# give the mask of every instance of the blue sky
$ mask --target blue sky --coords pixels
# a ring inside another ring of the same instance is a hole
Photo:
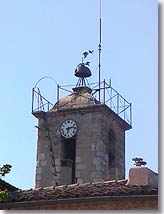
[[[32,88],[38,80],[44,76],[52,76],[60,85],[71,84],[76,84],[77,80],[74,74],[74,70],[77,64],[81,63],[81,53],[89,49],[94,50],[94,54],[90,58],[91,64],[92,76],[88,81],[93,82],[98,80],[98,47],[99,37],[98,0],[59,0],[45,0],[28,1],[16,0],[14,1],[0,1],[0,66],[1,78],[0,89],[1,103],[0,108],[1,116],[0,131],[1,135],[0,164],[10,163],[13,166],[10,174],[5,176],[5,180],[18,187],[24,189],[34,187],[36,157],[37,131],[34,127],[37,123],[37,119],[32,116],[31,111],[31,92]],[[147,166],[158,173],[158,108],[157,104],[158,74],[158,26],[157,21],[158,15],[157,11],[158,7],[157,1],[153,0],[102,0],[102,79],[112,79],[112,86],[133,105],[133,128],[126,132],[126,176],[129,168],[133,165],[132,158],[137,156],[142,157],[147,162]],[[51,102],[55,103],[56,99],[56,83],[50,79],[45,79],[40,82],[39,86],[44,96],[48,98]]]

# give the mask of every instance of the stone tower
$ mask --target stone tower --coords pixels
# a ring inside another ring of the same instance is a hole
[[[36,178],[36,187],[44,187],[59,184],[57,185],[76,183],[80,183],[102,181],[114,179],[125,179],[125,131],[131,128],[131,126],[115,113],[106,105],[99,102],[92,96],[92,91],[85,83],[85,77],[91,75],[84,64],[77,68],[74,74],[79,77],[81,83],[77,85],[69,95],[62,98],[57,101],[51,110],[46,112],[38,111],[33,112],[34,116],[38,118],[38,134],[37,155]]]

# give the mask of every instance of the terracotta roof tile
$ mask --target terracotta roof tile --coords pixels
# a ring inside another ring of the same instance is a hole
[[[66,186],[54,186],[50,187],[33,189],[27,190],[20,190],[13,192],[9,194],[8,202],[18,202],[25,201],[46,200],[53,200],[59,199],[78,198],[88,197],[105,196],[113,196],[134,195],[151,195],[155,194],[156,195],[158,194],[158,190],[157,188],[153,188],[149,186],[140,186],[136,185],[132,186],[127,186],[126,184],[127,180],[122,180],[124,181],[117,181],[119,182],[114,181],[106,182],[79,184],[70,185]]]

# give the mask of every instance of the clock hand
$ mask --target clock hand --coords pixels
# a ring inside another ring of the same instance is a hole
[[[70,126],[66,128],[67,132],[68,133],[71,128],[72,128],[74,127],[70,127]]]
[[[70,127],[68,127],[66,129],[68,134]]]
[[[74,126],[72,126],[68,128],[72,129],[70,128],[76,128]]]
[[[70,126],[66,128],[68,130],[72,128],[74,128],[74,126]]]

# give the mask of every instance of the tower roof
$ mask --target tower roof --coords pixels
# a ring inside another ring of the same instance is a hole
[[[52,111],[58,109],[71,108],[69,107],[76,108],[83,107],[85,106],[97,104],[98,102],[92,95],[91,93],[92,91],[89,87],[85,86],[83,87],[79,87],[73,88],[73,93],[64,97],[57,101],[51,110]]]

